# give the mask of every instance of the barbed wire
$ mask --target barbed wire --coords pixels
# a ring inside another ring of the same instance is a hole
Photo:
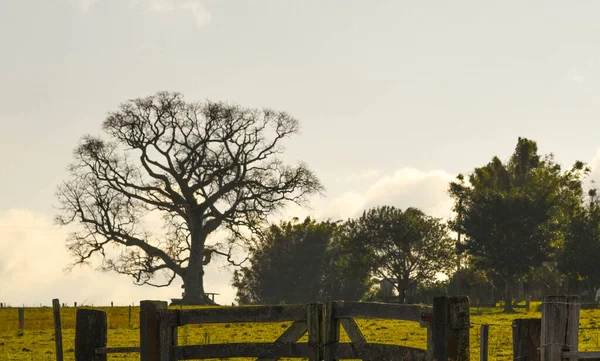
[[[482,323],[470,322],[470,325],[473,326],[482,326],[486,325],[491,326],[510,327],[512,328],[513,327],[512,324],[491,323]]]

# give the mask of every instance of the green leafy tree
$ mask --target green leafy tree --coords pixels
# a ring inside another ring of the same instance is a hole
[[[67,245],[77,264],[86,263],[97,255],[102,261],[101,270],[113,271],[133,277],[134,283],[168,287],[177,276],[183,280],[185,293],[182,302],[186,304],[204,304],[210,302],[204,291],[204,267],[216,253],[235,263],[232,251],[234,243],[226,241],[219,245],[207,245],[208,237],[218,230],[225,230],[234,235],[262,226],[269,215],[291,202],[305,206],[308,197],[323,190],[320,182],[306,165],[288,166],[281,161],[282,141],[298,132],[299,121],[282,111],[248,109],[220,102],[187,103],[179,93],[160,92],[155,95],[126,102],[116,111],[109,114],[103,124],[104,137],[85,136],[74,152],[74,162],[69,166],[70,178],[59,187],[58,195],[62,213],[56,218],[61,225],[74,223],[82,226],[68,238]],[[145,219],[150,214],[160,214],[164,220],[163,233],[148,229]]]
[[[478,268],[495,273],[505,282],[505,312],[512,312],[512,288],[514,281],[526,276],[532,269],[553,259],[564,237],[564,226],[579,206],[582,194],[581,179],[587,170],[582,162],[577,162],[571,170],[564,172],[551,155],[543,157],[538,155],[537,144],[533,141],[520,137],[515,150],[508,162],[504,163],[495,156],[487,165],[475,169],[469,176],[467,183],[462,175],[458,175],[458,181],[450,183],[450,195],[455,199],[455,210],[459,216],[451,223],[452,229],[465,236],[465,242],[461,245]]]
[[[449,272],[455,262],[455,247],[454,242],[448,235],[448,229],[440,220],[426,215],[421,210],[414,208],[408,208],[404,211],[390,206],[382,206],[365,211],[361,217],[347,222],[349,238],[352,242],[355,253],[364,255],[372,267],[372,272],[380,278],[397,280],[396,287],[399,294],[399,302],[404,303],[413,301],[407,298],[407,292],[410,288],[427,281],[433,281],[437,273]]]
[[[343,225],[333,222],[317,222],[309,217],[302,222],[295,220],[272,225],[264,232],[258,233],[250,253],[249,265],[234,272],[233,285],[237,290],[237,300],[242,304],[310,303],[319,301],[326,302],[334,299],[359,300],[368,291],[368,268],[352,260],[353,255],[347,251],[343,239]]]
[[[569,276],[572,283],[583,283],[588,289],[600,286],[600,270],[598,267],[598,261],[600,258],[600,201],[596,189],[591,189],[588,194],[589,198],[589,202],[578,211],[572,218],[565,237],[565,241],[560,254],[558,264],[560,271]]]

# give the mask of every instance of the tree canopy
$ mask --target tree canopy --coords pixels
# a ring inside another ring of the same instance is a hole
[[[589,287],[600,285],[600,270],[598,267],[598,258],[600,255],[600,201],[596,189],[591,189],[588,194],[588,203],[584,205],[573,215],[566,232],[564,245],[559,253],[558,260],[558,266],[560,271],[569,276],[572,282],[582,282]]]
[[[381,206],[363,212],[362,216],[355,220],[349,220],[347,226],[350,239],[356,254],[361,254],[368,258],[374,274],[384,279],[397,279],[396,287],[399,293],[399,303],[411,302],[407,297],[407,290],[422,282],[434,280],[437,274],[449,271],[455,261],[454,248],[454,243],[449,236],[447,227],[441,220],[428,216],[418,209],[414,208],[408,208],[404,211],[391,206]]]
[[[450,195],[454,198],[457,217],[451,224],[454,230],[465,236],[464,248],[476,266],[484,270],[491,270],[503,279],[506,287],[505,302],[505,311],[511,311],[512,297],[511,290],[514,281],[523,277],[531,270],[552,259],[564,236],[564,226],[580,203],[582,192],[581,179],[586,171],[583,163],[577,161],[571,170],[564,172],[551,155],[539,156],[536,142],[520,137],[515,150],[508,162],[504,163],[495,156],[490,163],[482,167],[475,168],[466,181],[461,174],[450,186]]]
[[[299,124],[297,119],[282,111],[250,109],[221,102],[186,102],[180,93],[160,92],[149,97],[130,100],[108,115],[103,124],[104,137],[85,135],[74,152],[74,162],[69,166],[70,178],[59,187],[57,195],[62,209],[57,218],[59,224],[80,224],[79,230],[69,235],[67,245],[77,264],[85,263],[100,255],[103,270],[118,272],[132,277],[135,283],[162,286],[169,285],[177,276],[183,280],[185,289],[184,303],[201,304],[208,302],[203,285],[204,266],[213,254],[225,255],[231,262],[231,242],[208,246],[206,238],[218,229],[225,229],[236,235],[262,226],[270,215],[290,202],[305,205],[309,196],[321,192],[324,188],[311,170],[303,163],[293,166],[284,164],[279,157],[283,150],[281,142],[298,132]],[[162,215],[164,234],[153,234],[144,224],[144,219],[149,213]]]
[[[264,304],[325,302],[337,299],[350,300],[359,300],[368,291],[369,266],[348,260],[352,255],[344,249],[343,232],[343,224],[328,221],[317,222],[309,217],[302,222],[294,220],[271,225],[257,240],[251,251],[249,265],[235,272],[233,284],[237,289],[237,300],[243,304]]]

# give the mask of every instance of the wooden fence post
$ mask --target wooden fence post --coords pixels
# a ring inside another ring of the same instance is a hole
[[[133,306],[129,305],[128,310],[128,328],[131,329],[132,327],[132,307]]]
[[[513,361],[540,361],[540,355],[539,351],[540,347],[541,327],[541,319],[515,319],[512,324],[513,330]]]
[[[308,304],[307,313],[308,341],[309,346],[311,349],[311,357],[309,357],[309,361],[319,361],[323,360],[323,354],[322,350],[323,340],[323,305],[319,303]]]
[[[160,341],[159,343],[160,361],[173,361],[173,346],[177,346],[178,342],[177,337],[177,329],[179,322],[179,310],[163,310],[158,312],[158,328]]]
[[[444,296],[439,297],[434,297],[433,304],[433,343],[434,347],[433,352],[433,360],[438,361],[448,361],[448,331],[447,333],[448,325],[447,323],[448,319],[448,297]]]
[[[335,318],[334,312],[337,302],[331,302],[326,305],[325,316],[325,324],[324,347],[324,353],[323,357],[324,361],[336,361],[334,353],[335,349],[335,344],[339,343],[340,335],[340,320]]]
[[[157,314],[157,310],[166,310],[168,306],[167,301],[159,301],[145,300],[140,302],[140,323],[139,327],[140,331],[140,361],[159,361],[160,354],[159,343],[160,343]]]
[[[470,361],[469,333],[470,327],[469,304],[468,296],[434,297],[433,310],[433,341],[434,345],[433,356],[434,361],[447,361],[450,359],[454,361]]]
[[[488,353],[489,337],[489,324],[485,324],[480,326],[480,361],[488,361],[488,357],[489,351]]]
[[[433,361],[434,359],[434,342],[433,333],[434,329],[433,324],[432,322],[427,322],[427,361]]]
[[[22,307],[21,306],[18,310],[19,328],[20,330],[24,329],[24,308]]]
[[[54,334],[56,354],[56,361],[63,361],[63,353],[62,336],[62,332],[60,314],[60,303],[58,299],[52,299],[53,308],[54,328]]]
[[[96,354],[96,348],[106,347],[107,343],[107,320],[106,313],[102,311],[86,309],[78,309],[76,315],[75,350],[75,361],[107,361],[107,354]]]
[[[541,333],[540,346],[540,361],[562,361],[562,351],[578,352],[578,344],[579,312],[580,311],[579,296],[546,296],[543,301],[542,308]]]

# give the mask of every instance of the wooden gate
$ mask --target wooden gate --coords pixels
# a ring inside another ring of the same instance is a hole
[[[160,340],[158,360],[165,361],[218,358],[255,357],[262,361],[271,361],[282,357],[293,358],[304,358],[313,361],[321,361],[321,349],[322,304],[311,304],[307,305],[251,306],[246,307],[194,309],[186,310],[158,310],[158,318],[159,340]],[[275,342],[265,343],[243,343],[211,344],[184,346],[177,346],[177,327],[192,324],[225,323],[285,322],[294,321]],[[308,343],[296,343],[300,338],[308,332]],[[147,360],[157,360],[152,357]]]
[[[199,359],[248,357],[263,361],[275,361],[280,358],[302,358],[311,361],[331,361],[343,359],[406,361],[469,361],[469,301],[467,297],[436,297],[433,306],[405,305],[379,303],[335,302],[325,304],[225,307],[193,309],[168,309],[165,301],[142,301],[140,305],[140,361],[167,361]],[[231,324],[256,322],[291,322],[290,326],[273,342],[184,345],[177,345],[177,327],[193,324],[227,323]],[[368,342],[354,319],[374,319],[403,320],[421,323],[421,327],[427,327],[427,349]],[[89,335],[98,333],[98,337],[86,337],[86,343],[76,347],[76,355],[85,353],[105,360],[107,352],[137,352],[139,348],[106,348],[106,322],[96,331],[97,322],[87,323],[84,328],[82,317],[82,329],[91,329]],[[350,338],[350,342],[340,342],[340,333],[342,326]],[[308,342],[297,342],[308,333]],[[88,356],[83,360],[76,356],[77,361],[88,361]],[[101,318],[107,320],[104,313]],[[78,330],[80,321],[78,316]]]
[[[428,340],[432,333],[430,329],[432,324],[428,320],[431,313],[431,308],[414,305],[406,305],[374,303],[340,302],[334,302],[327,305],[325,314],[326,320],[326,330],[324,346],[324,361],[332,361],[342,359],[387,360],[404,360],[427,361],[427,350],[395,345],[371,343],[367,341],[356,322],[354,318],[372,319],[404,320],[418,322],[423,326],[428,327]],[[340,343],[340,327],[344,328],[350,339],[351,343]]]

